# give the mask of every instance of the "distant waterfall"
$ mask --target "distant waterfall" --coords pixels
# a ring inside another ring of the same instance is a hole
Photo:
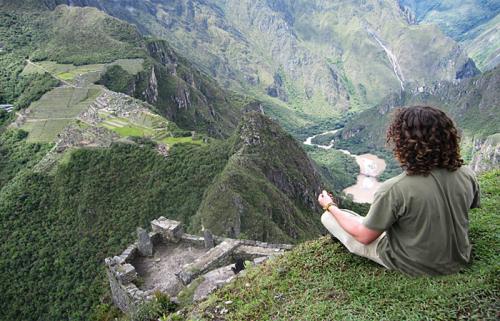
[[[394,73],[398,79],[400,83],[402,91],[403,89],[404,91],[404,76],[402,72],[401,68],[395,55],[387,46],[385,46],[378,36],[372,31],[368,28],[366,28],[366,30],[376,41],[383,49],[385,52],[389,60],[392,65]]]

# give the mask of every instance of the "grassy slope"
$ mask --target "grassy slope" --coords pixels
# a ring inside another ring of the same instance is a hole
[[[500,174],[499,170],[483,175],[480,179],[482,191],[482,208],[472,210],[470,217],[470,235],[473,245],[473,264],[461,273],[442,277],[408,277],[397,272],[384,270],[376,264],[351,254],[339,243],[334,243],[327,237],[301,244],[291,252],[260,267],[248,271],[247,275],[217,292],[194,309],[192,319],[212,319],[213,314],[220,320],[435,320],[496,319],[499,303],[500,288],[498,280],[500,233],[499,219],[500,191],[498,184]],[[227,308],[229,312],[223,315],[216,312],[218,306]],[[223,304],[230,299],[232,304]]]
[[[500,13],[494,18],[487,23],[479,26],[469,31],[466,35],[467,39],[465,42],[466,49],[469,55],[473,59],[480,70],[485,71],[490,70],[500,63]]]
[[[111,62],[119,58],[144,58],[143,43],[142,38],[134,27],[107,15],[93,8],[84,8],[58,7],[54,12],[47,13],[53,17],[49,21],[47,40],[32,55],[33,60],[50,60],[78,65]]]

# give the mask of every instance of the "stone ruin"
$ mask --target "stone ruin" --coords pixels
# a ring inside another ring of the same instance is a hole
[[[183,225],[179,222],[161,217],[151,222],[152,232],[148,232],[141,228],[137,228],[138,240],[127,248],[121,255],[105,259],[105,262],[114,304],[124,312],[128,313],[134,311],[142,302],[152,299],[155,292],[159,291],[170,296],[174,302],[181,300],[198,301],[207,297],[211,292],[229,282],[244,272],[244,262],[248,264],[257,265],[274,256],[279,255],[292,248],[290,244],[273,244],[257,241],[225,238],[212,235],[209,231],[205,230],[203,237],[184,233]]]

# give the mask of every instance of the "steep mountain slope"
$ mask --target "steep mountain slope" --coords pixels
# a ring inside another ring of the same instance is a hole
[[[464,44],[467,52],[474,60],[479,68],[483,71],[489,70],[495,67],[499,63],[500,55],[499,49],[500,45],[500,5],[499,1],[477,0],[458,1],[452,0],[426,0],[422,1],[410,0],[399,0],[400,4],[407,16],[409,22],[417,24],[435,24],[439,26],[444,33],[456,40]]]
[[[391,91],[400,89],[410,82],[426,84],[436,80],[450,80],[475,74],[476,70],[458,45],[431,26],[410,26],[396,2],[366,1],[341,1],[333,3],[321,0],[309,1],[197,1],[185,0],[173,2],[164,0],[132,1],[118,2],[106,0],[72,1],[53,0],[54,4],[88,5],[97,7],[112,15],[133,23],[144,33],[167,39],[175,49],[216,78],[223,84],[235,88],[254,91],[261,96],[274,97],[286,103],[293,110],[320,117],[328,117],[346,109],[360,109],[379,101]]]
[[[467,40],[464,41],[466,49],[470,56],[477,64],[479,69],[485,71],[493,69],[496,66],[500,64],[500,14],[499,14],[488,22],[477,27],[467,32],[465,36]]]
[[[227,202],[218,202],[211,193],[225,183],[224,178],[244,177],[249,180],[226,185],[227,197],[238,196],[243,214],[238,236],[292,242],[320,235],[319,221],[308,219],[315,210],[314,195],[320,188],[321,178],[300,146],[277,125],[260,114],[249,114],[231,140],[212,139],[205,134],[220,138],[231,136],[244,111],[261,108],[258,101],[224,90],[212,79],[175,53],[165,41],[143,38],[133,27],[94,8],[58,7],[51,12],[39,2],[3,2],[0,11],[2,101],[15,104],[17,113],[1,114],[0,155],[0,320],[90,320],[95,312],[109,308],[106,294],[108,290],[102,262],[105,257],[120,250],[133,239],[136,226],[143,226],[159,214],[184,222],[194,232],[199,233],[202,222],[208,228],[219,231],[212,220],[215,214],[219,223],[233,224],[234,213]],[[257,158],[264,155],[272,155],[265,163]],[[262,193],[261,188],[270,192],[261,200]],[[226,229],[221,234],[232,233]]]
[[[217,233],[263,240],[294,242],[319,235],[321,230],[314,199],[321,186],[321,178],[306,154],[292,138],[260,114],[253,113],[245,116],[235,137],[227,142],[214,142],[202,146],[178,144],[171,147],[168,158],[159,154],[155,143],[147,140],[131,143],[112,144],[110,148],[85,148],[67,151],[63,161],[51,170],[37,170],[32,163],[21,171],[3,187],[0,193],[0,251],[0,279],[1,283],[0,319],[29,319],[35,314],[42,320],[88,320],[91,313],[96,310],[99,298],[107,292],[102,262],[105,257],[119,250],[132,240],[135,227],[144,225],[159,214],[182,221],[195,233],[199,233],[201,224]]]
[[[491,20],[500,13],[500,4],[498,1],[480,0],[468,0],[464,1],[452,0],[399,0],[400,5],[408,9],[413,21],[419,23],[430,23],[439,25],[446,34],[457,40],[463,40],[468,38],[467,32]]]
[[[298,239],[308,239],[322,230],[319,220],[313,219],[312,214],[320,211],[315,199],[321,188],[322,183],[320,174],[299,144],[288,134],[262,114],[250,113],[245,115],[233,138],[232,154],[223,170],[207,190],[195,217],[195,222],[199,222],[216,234],[275,242],[294,242]]]
[[[258,101],[224,90],[212,79],[175,53],[165,41],[143,38],[133,27],[93,8],[58,7],[53,11],[12,1],[0,9],[2,44],[1,62],[7,85],[1,95],[2,99],[15,104],[17,111],[6,118],[0,137],[0,320],[90,320],[99,311],[109,309],[102,259],[131,242],[136,226],[143,226],[159,214],[184,222],[192,232],[199,233],[202,225],[222,234],[269,240],[294,242],[319,235],[321,231],[319,220],[312,218],[317,209],[313,199],[323,183],[318,171],[297,142],[262,114],[253,112],[245,116],[237,132],[230,136],[245,111],[261,108]],[[199,132],[218,137],[231,137],[228,141],[211,138]],[[15,79],[28,79],[20,90]],[[65,26],[70,21],[78,21],[78,26]],[[225,194],[214,195],[223,185]],[[241,224],[234,223],[237,214]],[[233,230],[221,226],[234,226]]]
[[[488,137],[500,132],[500,115],[498,111],[500,104],[500,96],[498,90],[500,83],[500,66],[475,78],[464,80],[458,83],[438,82],[432,86],[415,88],[414,90],[402,92],[401,94],[388,96],[385,101],[376,107],[363,112],[356,116],[352,121],[348,122],[338,137],[337,146],[361,152],[373,149],[378,150],[384,149],[386,127],[390,118],[391,111],[394,107],[421,104],[427,104],[439,107],[451,115],[462,131],[462,142],[463,156],[469,161],[475,157],[475,153],[480,150],[483,143]],[[498,159],[491,164],[498,164],[500,155],[493,153],[493,157]]]

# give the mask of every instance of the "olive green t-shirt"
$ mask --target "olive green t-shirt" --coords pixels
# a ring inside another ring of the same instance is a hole
[[[403,173],[383,183],[375,194],[375,199],[363,223],[368,228],[380,231],[386,231],[386,237],[382,238],[377,247],[377,251],[383,262],[390,268],[412,275],[427,275],[448,274],[456,272],[470,260],[471,245],[468,238],[468,209],[480,206],[479,186],[474,174],[469,168],[463,166],[454,172],[443,169],[435,169],[427,176],[416,175],[410,176]]]

